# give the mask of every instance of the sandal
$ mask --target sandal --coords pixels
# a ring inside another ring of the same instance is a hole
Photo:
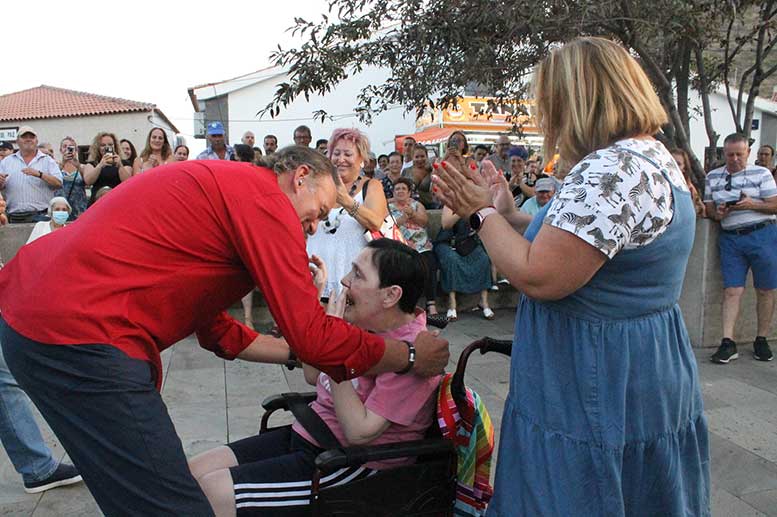
[[[449,322],[453,322],[457,321],[458,318],[456,309],[448,309],[446,315],[447,319]]]

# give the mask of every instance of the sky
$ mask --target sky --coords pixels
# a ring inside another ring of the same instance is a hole
[[[302,43],[286,32],[297,16],[316,21],[327,8],[327,0],[238,1],[234,0],[202,1],[139,0],[119,2],[37,0],[22,2],[4,2],[0,32],[7,64],[0,73],[0,95],[38,86],[42,84],[155,104],[177,127],[193,148],[204,147],[204,142],[193,139],[193,108],[187,92],[188,87],[222,80],[245,74],[270,65],[269,55],[279,44],[285,48]]]

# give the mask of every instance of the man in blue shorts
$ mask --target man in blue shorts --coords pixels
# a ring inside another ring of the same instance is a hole
[[[720,222],[721,226],[719,248],[724,290],[722,313],[723,338],[717,351],[710,357],[713,362],[724,364],[739,357],[733,335],[748,270],[752,269],[757,298],[757,336],[754,342],[754,358],[763,361],[771,361],[773,356],[766,338],[771,326],[777,281],[777,186],[770,170],[764,167],[746,164],[750,151],[748,139],[743,135],[734,133],[726,137],[724,144],[725,165],[708,173],[705,188],[704,201],[711,218]]]

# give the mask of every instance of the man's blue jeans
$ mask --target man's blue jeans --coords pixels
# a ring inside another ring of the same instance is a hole
[[[45,444],[31,410],[31,403],[8,369],[0,346],[0,439],[17,472],[21,474],[24,481],[29,483],[43,480],[50,476],[58,466],[58,462],[53,458],[50,450]]]

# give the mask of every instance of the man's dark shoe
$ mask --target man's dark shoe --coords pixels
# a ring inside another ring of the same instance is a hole
[[[720,364],[726,364],[733,360],[738,359],[738,355],[736,345],[734,341],[728,338],[724,338],[721,342],[721,344],[715,353],[711,357],[712,362]]]
[[[773,360],[773,355],[771,350],[765,337],[758,336],[754,342],[754,359],[761,361],[769,361]]]
[[[57,487],[73,484],[82,481],[82,477],[74,466],[62,462],[53,473],[48,478],[35,482],[24,482],[24,490],[28,493],[39,493]]]

